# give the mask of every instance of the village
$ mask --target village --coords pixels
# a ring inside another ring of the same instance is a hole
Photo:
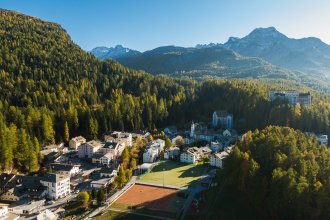
[[[0,179],[0,199],[2,203],[0,209],[0,216],[15,219],[23,218],[28,219],[43,219],[42,216],[48,216],[48,219],[54,219],[66,214],[63,207],[67,202],[75,199],[80,192],[111,188],[120,170],[121,164],[121,157],[125,149],[131,149],[137,140],[144,140],[145,145],[142,152],[139,152],[139,157],[133,176],[149,172],[159,161],[172,161],[173,163],[196,164],[203,161],[215,168],[221,168],[224,160],[229,154],[232,149],[231,145],[240,137],[233,128],[233,116],[224,111],[215,111],[212,116],[212,127],[208,128],[207,124],[191,122],[191,129],[187,131],[179,130],[174,126],[166,127],[160,134],[161,138],[153,138],[151,133],[147,132],[142,133],[132,133],[116,131],[105,134],[103,141],[93,140],[87,141],[84,137],[80,136],[72,138],[67,147],[62,143],[58,145],[45,146],[41,151],[46,169],[42,173],[29,176],[14,174],[2,173]]]
[[[37,174],[28,176],[20,174],[2,173],[0,179],[0,201],[0,218],[7,219],[56,219],[68,216],[78,219],[90,219],[103,214],[110,210],[130,211],[133,209],[142,215],[138,208],[143,205],[149,209],[148,214],[152,214],[152,210],[160,211],[173,219],[182,218],[189,212],[197,211],[199,201],[198,196],[200,192],[217,184],[215,180],[217,170],[222,168],[226,159],[233,150],[236,142],[244,137],[233,128],[234,122],[233,115],[225,111],[213,111],[209,124],[201,122],[192,122],[189,130],[181,130],[173,126],[166,127],[163,131],[134,133],[115,131],[104,134],[103,140],[87,140],[81,136],[74,137],[69,141],[68,146],[64,144],[45,146],[41,151],[43,158],[44,169]],[[83,213],[71,212],[66,206],[76,200],[83,191],[95,198],[96,206]],[[327,136],[321,135],[317,140],[322,144],[328,144]],[[134,159],[130,159],[129,165],[124,161],[129,152],[136,155]],[[140,199],[131,199],[138,196]],[[123,170],[131,170],[131,173]],[[161,207],[156,205],[161,203]]]

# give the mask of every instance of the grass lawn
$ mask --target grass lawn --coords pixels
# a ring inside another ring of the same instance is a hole
[[[196,164],[198,165],[192,164],[187,164],[179,162],[171,161],[166,161],[161,163],[153,168],[150,173],[140,176],[140,181],[143,182],[153,183],[162,185],[162,184],[182,187],[189,186],[195,182],[204,174],[205,174],[208,169],[208,165]]]
[[[116,212],[116,211],[109,210],[103,215],[98,216],[92,219],[97,220],[109,220],[113,219],[120,220],[153,220],[157,219],[155,218],[144,216],[137,215],[129,213]]]

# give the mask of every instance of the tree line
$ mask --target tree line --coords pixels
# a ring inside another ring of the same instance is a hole
[[[277,88],[288,88],[288,85],[277,85],[272,87],[270,83],[253,80],[214,80],[198,82],[190,79],[177,79],[161,75],[153,76],[144,72],[129,69],[112,60],[100,61],[74,44],[67,33],[59,25],[10,11],[0,10],[0,134],[1,170],[17,169],[24,172],[32,172],[38,169],[40,146],[68,141],[71,137],[82,135],[89,139],[101,138],[104,132],[115,130],[134,131],[161,128],[171,124],[182,128],[190,124],[192,120],[210,122],[213,110],[226,110],[234,115],[235,127],[240,133],[250,129],[262,128],[270,124],[288,126],[307,131],[329,134],[330,98],[324,95],[315,95],[312,106],[306,108],[298,106],[292,107],[285,102],[268,102],[267,97],[267,90]]]
[[[330,183],[329,175],[330,167],[330,151],[326,146],[318,144],[316,137],[310,137],[300,131],[287,127],[269,126],[262,130],[249,131],[243,137],[242,141],[238,143],[232,154],[225,161],[224,173],[228,179],[228,184],[240,191],[249,201],[260,219],[327,219],[330,215],[329,203]]]

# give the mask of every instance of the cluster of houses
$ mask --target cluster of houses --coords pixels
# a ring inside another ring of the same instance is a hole
[[[0,176],[0,200],[4,202],[0,207],[0,217],[5,216],[9,219],[17,219],[19,215],[28,215],[37,211],[44,203],[46,199],[56,200],[67,196],[71,193],[70,180],[70,176],[65,174],[65,175],[54,173],[46,173],[41,176],[37,175],[33,176],[23,176],[12,174],[2,173]],[[35,199],[38,202],[30,202]]]
[[[0,200],[10,202],[15,202],[20,200],[24,198],[39,199],[47,198],[49,199],[56,200],[60,198],[63,198],[70,194],[71,191],[70,186],[70,176],[54,173],[46,173],[42,176],[23,176],[12,174],[3,173],[0,175],[0,179],[1,191]]]
[[[39,207],[43,205],[46,199],[53,200],[64,198],[69,195],[74,191],[79,192],[76,187],[81,183],[89,182],[89,187],[98,189],[106,187],[112,183],[117,175],[120,167],[119,159],[125,148],[129,148],[133,146],[133,140],[138,136],[137,134],[121,132],[105,133],[103,142],[94,140],[88,141],[82,136],[72,138],[69,142],[69,147],[65,147],[64,144],[47,146],[42,149],[41,153],[45,160],[48,170],[42,174],[31,176],[27,176],[3,173],[0,176],[0,200],[10,205],[0,205],[0,217],[10,214],[23,215],[27,215],[36,211]],[[208,157],[211,166],[222,167],[223,159],[228,155],[232,148],[230,146],[238,137],[236,132],[233,128],[233,116],[224,111],[214,111],[211,123],[213,128],[208,128],[204,123],[192,123],[190,131],[184,132],[180,132],[174,127],[169,127],[164,130],[167,137],[171,138],[173,146],[165,150],[165,141],[161,139],[157,139],[148,143],[143,153],[142,158],[144,163],[141,167],[151,167],[151,164],[160,158],[168,160],[178,160],[185,163],[195,163]],[[208,142],[202,147],[195,147],[194,143],[201,141]],[[41,214],[47,216],[52,216],[51,212],[45,210]],[[22,205],[22,201],[27,199],[35,202]],[[147,133],[140,137],[147,138],[151,135]]]
[[[125,147],[132,147],[132,133],[115,132],[105,135],[102,142],[93,140],[88,142],[81,136],[73,138],[69,141],[69,148],[65,147],[64,144],[44,146],[40,153],[44,158],[45,164],[48,170],[42,174],[30,176],[2,173],[0,176],[0,199],[4,205],[0,205],[0,216],[16,215],[27,215],[37,212],[46,200],[56,200],[67,197],[74,191],[79,192],[79,190],[74,190],[79,183],[89,182],[89,187],[98,189],[106,187],[113,182],[119,170],[120,166],[118,159],[122,153]],[[45,210],[39,215],[44,216],[52,216],[51,212]],[[10,216],[11,220],[17,217]]]
[[[225,111],[215,111],[212,115],[212,128],[208,128],[207,124],[201,123],[196,123],[192,122],[191,127],[189,132],[179,132],[176,127],[172,126],[165,128],[164,132],[167,137],[171,138],[173,147],[165,149],[163,158],[166,160],[178,160],[185,163],[197,163],[197,162],[208,158],[210,161],[210,165],[218,167],[222,167],[223,159],[228,155],[232,148],[229,146],[236,141],[238,137],[237,133],[233,128],[233,115],[228,113]],[[157,140],[150,142],[146,148],[143,157],[143,163],[154,163],[159,158],[161,153],[164,149],[165,143],[163,140],[157,139]],[[193,146],[197,141],[202,141],[206,142],[206,146],[200,147]],[[145,164],[141,167],[150,167]],[[183,148],[183,144],[188,147]]]

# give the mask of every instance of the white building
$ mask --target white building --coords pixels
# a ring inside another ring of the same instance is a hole
[[[219,126],[227,129],[231,129],[233,126],[233,115],[231,114],[229,114],[225,111],[214,111],[213,115],[212,116],[212,123],[213,127],[219,127]]]
[[[41,212],[41,213],[37,215],[37,220],[54,220],[58,219],[57,215],[55,214],[51,211],[47,209],[45,209],[45,210]]]
[[[79,146],[86,143],[86,139],[84,137],[80,136],[73,138],[69,141],[69,147],[72,149],[77,150]]]
[[[55,172],[56,174],[65,175],[70,175],[68,176],[72,177],[76,175],[81,171],[80,166],[80,165],[65,164],[57,163],[50,164],[50,165],[54,173]]]
[[[210,145],[210,147],[213,153],[214,152],[219,152],[219,151],[223,150],[224,147],[222,143],[218,141],[212,141]]]
[[[153,141],[148,144],[148,146],[154,146],[160,149],[161,152],[164,148],[165,146],[165,141],[161,139],[157,139]]]
[[[99,142],[93,140],[79,146],[78,147],[78,154],[79,158],[92,158],[93,154],[97,152],[99,149],[103,147],[103,145]]]
[[[117,170],[112,168],[106,167],[102,167],[100,171],[100,177],[103,178],[110,178],[112,177],[117,176]]]
[[[94,155],[93,153],[92,159],[92,163],[95,164],[101,164],[101,156],[102,158],[104,154],[102,153],[95,153]]]
[[[0,204],[0,218],[5,217],[8,213],[8,205],[6,204]]]
[[[149,143],[145,150],[145,151],[143,154],[143,162],[146,163],[152,163],[158,158],[160,153],[164,150],[165,145],[165,141],[161,139],[157,139]]]
[[[167,149],[165,153],[164,154],[164,159],[168,159],[166,160],[173,158],[178,157],[180,153],[180,148],[178,147],[174,147]]]
[[[97,189],[101,189],[106,187],[114,181],[114,178],[103,178],[101,179],[95,180],[91,182],[91,187]]]
[[[194,147],[190,147],[192,148],[188,148],[184,153],[183,151],[180,155],[180,162],[187,163],[194,163],[200,160],[203,156],[207,156],[213,151],[208,147],[200,147],[202,148]]]
[[[23,200],[13,203],[8,206],[8,212],[9,212],[16,215],[29,215],[37,213],[40,208],[44,205],[45,200],[42,200],[32,201],[28,199],[23,199]]]
[[[132,135],[131,133],[127,133],[118,131],[114,131],[113,133],[109,134],[105,134],[104,136],[104,140],[107,142],[111,141],[112,142],[118,142],[124,145],[124,146],[131,147],[133,146]]]
[[[100,153],[101,152],[104,154],[110,153],[111,154],[116,158],[120,157],[122,153],[125,148],[125,144],[120,142],[119,142],[108,141],[103,143],[103,147],[100,149]]]
[[[327,146],[328,144],[328,135],[319,135],[318,134],[317,139],[319,143],[319,144],[323,144]]]
[[[224,151],[220,153],[216,153],[209,156],[209,162],[211,166],[220,167],[218,168],[223,168],[224,159],[230,155],[225,151]]]
[[[60,198],[63,198],[69,195],[70,193],[70,176],[68,175],[63,175],[48,173],[46,173],[42,178],[40,181],[41,184],[47,187],[47,197],[51,199],[56,200]]]
[[[283,91],[269,91],[269,100],[272,101],[273,101],[277,99],[282,100],[286,100],[288,101],[290,105],[294,106],[298,103],[303,106],[307,106],[311,105],[311,96],[310,92],[306,93],[300,93],[296,91],[292,90],[285,90]]]
[[[107,153],[103,155],[100,159],[100,164],[105,165],[109,165],[114,158],[114,155],[111,153]]]
[[[158,157],[160,153],[160,152],[159,148],[153,146],[148,148],[147,148],[143,154],[143,162],[146,163],[151,163],[155,162]]]
[[[198,161],[199,159],[199,155],[197,154],[194,153],[196,152],[191,152],[193,151],[188,149],[186,152],[182,152],[180,155],[180,162],[187,163],[194,163]]]

